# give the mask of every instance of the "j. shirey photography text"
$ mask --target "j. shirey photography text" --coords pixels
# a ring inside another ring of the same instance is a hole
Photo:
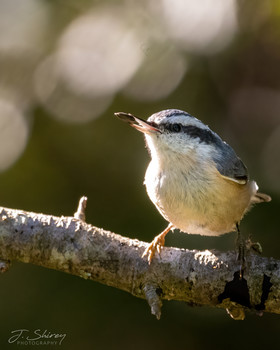
[[[46,329],[45,330],[37,329],[33,330],[25,329],[17,329],[12,331],[11,330],[11,335],[8,339],[8,343],[12,344],[21,345],[61,345],[66,336],[66,333],[59,333],[51,332]]]

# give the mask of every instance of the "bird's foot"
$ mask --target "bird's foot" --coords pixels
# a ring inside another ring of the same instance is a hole
[[[150,265],[153,258],[156,252],[157,251],[159,255],[165,243],[165,237],[169,231],[173,228],[173,225],[170,224],[163,232],[156,236],[153,240],[148,246],[145,250],[141,257],[143,257],[147,256],[147,258],[149,265]]]
[[[165,243],[165,234],[162,233],[160,234],[154,238],[154,239],[148,246],[145,250],[142,256],[143,257],[147,256],[148,263],[151,264],[151,262],[156,252],[157,251],[160,255],[161,250]]]

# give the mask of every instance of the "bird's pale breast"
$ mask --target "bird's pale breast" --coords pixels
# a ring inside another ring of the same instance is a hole
[[[249,205],[255,188],[254,183],[250,182],[245,185],[241,185],[233,182],[222,177],[214,166],[206,172],[201,166],[199,173],[195,163],[196,171],[192,171],[192,166],[188,167],[184,164],[177,163],[176,171],[170,166],[160,169],[157,162],[151,161],[146,173],[145,179],[145,183],[149,197],[166,220],[170,222],[177,228],[186,233],[206,235],[218,235],[235,230],[235,224],[241,220]]]

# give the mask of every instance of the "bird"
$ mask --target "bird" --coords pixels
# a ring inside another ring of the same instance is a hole
[[[266,194],[258,192],[258,186],[254,180],[250,180],[246,166],[236,154],[232,147],[224,141],[219,136],[200,120],[188,113],[178,109],[168,109],[152,114],[146,121],[129,113],[119,112],[114,114],[120,119],[144,134],[147,147],[151,156],[151,160],[147,168],[144,182],[148,196],[168,224],[165,230],[155,237],[145,250],[142,257],[146,257],[150,265],[156,253],[160,254],[165,242],[165,237],[170,230],[178,229],[182,232],[190,234],[196,234],[204,236],[219,236],[225,233],[237,231],[238,235],[239,249],[238,259],[242,262],[240,269],[244,271],[244,254],[241,242],[239,224],[243,217],[254,204],[264,202],[269,202],[272,198]]]

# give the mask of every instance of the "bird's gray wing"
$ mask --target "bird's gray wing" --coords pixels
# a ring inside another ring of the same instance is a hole
[[[225,142],[220,139],[221,143],[219,143],[219,146],[213,154],[213,159],[216,164],[217,169],[221,175],[231,181],[241,184],[246,184],[249,179],[248,172],[246,167],[242,161],[236,154],[232,148]]]

